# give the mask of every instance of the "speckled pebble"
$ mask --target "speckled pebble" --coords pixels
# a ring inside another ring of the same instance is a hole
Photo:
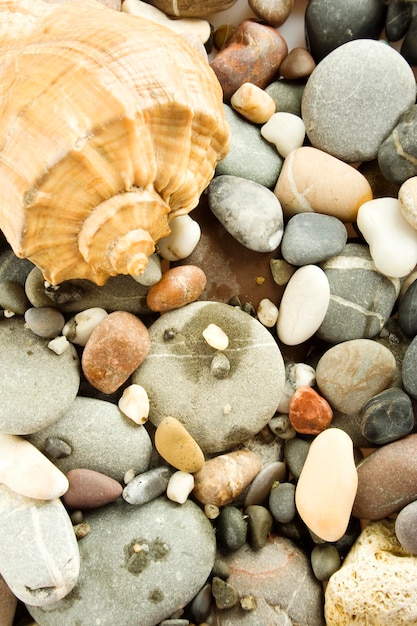
[[[268,506],[273,516],[276,521],[285,524],[291,522],[294,518],[296,513],[295,500],[295,484],[287,482],[283,482],[272,487],[269,497]]]
[[[125,501],[132,505],[142,505],[155,499],[166,491],[172,472],[168,467],[160,466],[149,470],[138,475],[127,484],[124,488],[122,494]]]

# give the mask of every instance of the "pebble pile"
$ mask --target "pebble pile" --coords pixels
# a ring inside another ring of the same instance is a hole
[[[66,281],[56,288],[45,282],[40,269],[14,255],[4,237],[0,242],[0,626],[132,626],[269,626],[417,625],[417,373],[417,107],[416,103],[417,9],[413,1],[383,3],[375,0],[250,0],[240,21],[226,21],[233,0],[184,1],[99,0],[110,9],[147,17],[181,33],[206,56],[223,89],[225,113],[231,129],[231,147],[192,214],[175,218],[142,277],[115,276],[101,288],[85,280]],[[291,48],[283,33],[297,11],[302,11],[307,45]]]

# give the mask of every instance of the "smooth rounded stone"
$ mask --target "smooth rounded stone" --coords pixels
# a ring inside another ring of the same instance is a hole
[[[199,1],[190,3],[186,0],[172,1],[174,0],[153,0],[152,4],[168,15],[169,15],[175,18],[194,17],[200,18],[203,17],[208,17],[215,13],[229,9],[233,6],[236,0],[210,0],[207,2],[201,2]]]
[[[0,614],[2,617],[3,622],[3,626],[13,626],[14,618],[16,612],[17,600],[16,596],[12,592],[2,577],[0,575]]]
[[[416,44],[417,26],[417,16],[415,13],[411,21],[401,46],[400,51],[401,54],[410,65],[417,65],[417,48]]]
[[[224,107],[226,118],[229,124],[231,135],[231,146],[227,155],[216,167],[216,176],[227,175],[234,176],[244,179],[251,180],[270,189],[275,185],[282,167],[283,160],[274,147],[261,136],[259,128],[245,119],[230,106],[225,103]]]
[[[417,229],[417,176],[413,176],[405,181],[401,186],[398,193],[398,201],[399,199],[402,213],[405,218],[413,228]]]
[[[389,136],[385,138],[380,147],[377,156],[379,168],[384,177],[400,185],[410,178],[417,175],[417,105],[413,105],[404,113],[400,117],[397,124],[393,129]]]
[[[158,241],[158,253],[162,258],[170,261],[174,261],[185,258],[191,254],[200,239],[201,234],[201,230],[198,223],[190,215],[180,215],[172,219],[169,224],[171,232],[168,236],[163,238]],[[159,281],[155,280],[148,284],[153,284]]]
[[[182,265],[168,269],[163,273],[160,281],[150,287],[147,296],[147,304],[151,311],[163,313],[171,310],[182,307],[198,299],[206,286],[207,281],[205,273],[199,267],[192,265]]]
[[[61,355],[54,354],[48,347],[48,340],[35,335],[27,328],[22,318],[3,319],[0,325],[0,364],[2,373],[1,388],[1,416],[0,431],[13,434],[26,434],[35,432],[58,420],[70,406],[76,397],[80,382],[79,360],[73,345]]]
[[[386,6],[378,0],[353,0],[347,4],[342,0],[312,0],[308,3],[305,15],[305,24],[307,45],[317,63],[336,48],[347,42],[358,39],[378,39],[384,26],[386,11]]]
[[[398,540],[404,550],[415,555],[417,554],[417,538],[416,534],[417,520],[417,500],[405,506],[398,514],[395,521],[395,533]]]
[[[45,440],[45,447],[43,453],[49,458],[54,460],[59,458],[66,457],[70,455],[72,451],[71,447],[64,441],[57,437],[50,437]]]
[[[255,453],[246,449],[242,449],[212,458],[205,462],[202,469],[194,474],[195,485],[193,492],[194,497],[201,503],[215,505],[220,507],[229,504],[235,500],[251,482],[259,472],[261,468],[261,458]]]
[[[283,111],[291,113],[295,115],[301,116],[301,103],[305,85],[305,80],[293,80],[282,79],[271,82],[265,89],[266,93],[272,97],[276,106],[276,111]]]
[[[321,213],[335,217],[344,222],[354,222],[359,208],[363,203],[372,199],[372,191],[368,181],[359,171],[347,163],[321,149],[317,146],[302,146],[292,151],[286,158],[276,184],[274,191],[280,202],[285,216],[289,218],[299,213]]]
[[[326,56],[317,66],[307,81],[302,100],[302,116],[306,126],[306,133],[312,145],[344,161],[353,163],[375,159],[384,139],[393,129],[402,113],[414,104],[416,96],[416,83],[412,69],[405,59],[394,49],[382,42],[369,39],[358,39],[341,45]]]
[[[212,594],[215,601],[216,607],[221,610],[229,609],[237,605],[239,601],[239,597],[234,588],[230,584],[215,575],[212,580]]]
[[[10,589],[19,600],[36,606],[49,604],[59,600],[69,593],[77,582],[80,566],[80,561],[77,542],[70,519],[60,499],[42,500],[25,497],[0,484],[0,535],[1,539],[0,560],[0,572]]]
[[[278,308],[272,301],[267,298],[260,300],[256,313],[257,317],[260,322],[266,327],[271,328],[276,324],[278,317]]]
[[[377,626],[397,626],[417,624],[417,604],[415,599],[417,590],[417,558],[404,551],[395,536],[393,521],[383,520],[370,524],[365,528],[345,559],[340,569],[330,579],[325,590],[325,617],[327,626],[349,626],[353,623],[363,626],[369,623],[370,615]]]
[[[224,102],[229,102],[231,97],[243,83],[250,82],[261,88],[266,87],[276,75],[280,64],[288,52],[287,43],[280,33],[272,27],[253,20],[244,19],[236,28],[223,49],[219,51],[210,64],[219,81],[223,91]]]
[[[70,509],[92,509],[100,507],[110,503],[117,499],[122,493],[122,487],[120,483],[114,479],[96,471],[84,468],[77,468],[69,471],[66,476],[69,482],[69,487],[62,498],[66,507]]]
[[[286,285],[293,274],[297,268],[291,265],[283,259],[270,259],[270,265],[271,273],[276,284],[282,286]]]
[[[161,257],[158,253],[154,253],[148,258],[148,262],[142,274],[133,277],[135,281],[146,287],[149,287],[157,282],[161,279],[162,275],[162,262]],[[159,241],[158,243],[158,252],[159,250]],[[172,228],[172,223],[170,224],[171,228]]]
[[[169,499],[182,505],[187,499],[194,487],[194,478],[192,474],[180,470],[173,473],[170,478],[168,483],[166,492]]]
[[[190,604],[189,609],[192,617],[196,622],[200,623],[204,622],[210,611],[212,604],[213,597],[211,591],[211,583],[207,582],[194,597]]]
[[[222,507],[219,515],[216,519],[215,527],[217,540],[226,552],[234,551],[240,548],[246,541],[248,526],[243,514],[239,508],[230,505]]]
[[[284,230],[283,215],[281,205],[272,191],[256,182],[235,176],[227,175],[221,175],[213,178],[208,188],[208,202],[211,210],[229,233],[233,236],[243,245],[252,250],[260,252],[271,252],[278,248],[282,238]]]
[[[25,322],[30,330],[37,335],[44,338],[53,338],[60,334],[65,324],[65,319],[62,313],[53,307],[41,307],[39,308],[31,307],[26,310],[24,316]]]
[[[299,213],[290,218],[285,228],[281,244],[281,254],[288,263],[297,266],[320,263],[331,257],[341,253],[347,242],[347,229],[341,220],[332,216],[318,213]]]
[[[364,203],[359,209],[357,217],[357,225],[368,245],[372,259],[378,271],[387,276],[401,278],[406,276],[413,270],[417,263],[417,232],[402,215],[400,201],[395,198],[379,198]]]
[[[313,367],[305,363],[301,363],[287,362],[285,366],[286,378],[283,394],[282,395],[277,410],[282,413],[289,413],[289,403],[296,389],[301,386],[308,386],[313,387],[315,384],[315,371]]]
[[[386,389],[391,383],[395,372],[396,364],[394,356],[388,348],[374,341],[366,339],[357,339],[340,343],[328,349],[318,361],[316,369],[316,380],[319,391],[325,397],[332,407],[344,413],[353,414],[361,410],[365,403],[378,393]]]
[[[416,370],[417,356],[417,336],[413,338],[406,351],[402,365],[402,382],[405,390],[412,398],[417,399],[417,379],[415,374]]]
[[[82,565],[78,583],[73,593],[62,600],[45,608],[26,607],[39,626],[60,626],[64,624],[95,624],[99,619],[101,626],[130,626],[140,621],[141,626],[152,626],[167,618],[190,601],[206,582],[214,563],[215,553],[215,538],[211,524],[197,505],[189,501],[181,506],[162,497],[141,506],[133,507],[122,501],[85,514],[85,518],[92,530],[79,543],[80,556]]]
[[[175,468],[182,471],[191,473],[199,471],[203,466],[205,460],[203,452],[197,443],[179,420],[171,416],[166,416],[158,425],[155,432],[154,439],[155,447],[162,458]]]
[[[62,330],[62,334],[72,343],[82,346],[85,346],[91,334],[96,327],[108,314],[105,310],[99,307],[93,307],[78,313],[73,317],[68,320]]]
[[[289,418],[294,429],[301,434],[307,434],[316,435],[326,429],[330,424],[332,420],[333,414],[332,408],[326,400],[312,388],[308,386],[299,386],[295,391],[289,403]]]
[[[249,0],[248,5],[257,16],[268,24],[276,28],[282,25],[289,17],[294,7],[295,0]]]
[[[312,573],[309,560],[303,550],[290,540],[276,535],[271,535],[266,545],[261,550],[254,550],[247,544],[235,552],[223,558],[229,570],[227,581],[235,590],[240,597],[253,596],[255,601],[253,610],[245,611],[238,605],[221,613],[221,626],[258,626],[262,624],[271,624],[282,626],[293,624],[309,624],[309,626],[324,626],[323,609],[323,589]],[[210,626],[218,624],[219,616],[214,607],[205,622]]]
[[[350,437],[342,430],[335,428],[330,428],[317,435],[310,445],[308,454],[296,486],[295,502],[299,515],[310,530],[323,540],[331,542],[336,541],[341,538],[347,529],[358,485],[358,479],[353,452],[353,443]]]
[[[367,402],[363,407],[361,411],[361,427],[363,434],[369,441],[379,445],[383,445],[401,438],[410,433],[414,427],[414,415],[413,406],[410,398],[402,389],[396,388],[389,388],[376,395]]]
[[[82,467],[100,472],[121,482],[127,468],[132,468],[138,474],[147,470],[151,462],[152,444],[148,433],[144,427],[135,425],[131,420],[126,419],[115,404],[97,399],[77,396],[73,403],[60,419],[50,426],[28,436],[26,438],[42,452],[46,454],[48,447],[48,441],[53,437],[58,438],[70,446],[71,452],[69,456],[53,459],[54,463],[62,472],[66,473],[73,469]]]
[[[123,490],[123,499],[131,505],[142,505],[155,499],[166,491],[172,472],[169,467],[161,466],[149,470],[137,476],[128,483]]]
[[[291,439],[295,438],[297,433],[292,425],[288,413],[278,414],[269,421],[268,426],[271,431],[276,437],[285,441]]]
[[[8,280],[2,280],[0,283],[0,308],[20,315],[24,315],[25,311],[31,306],[26,296],[23,286],[16,281]]]
[[[400,279],[386,276],[377,271],[369,252],[368,246],[355,243],[348,243],[340,254],[333,257],[322,263],[321,267],[325,273],[330,285],[330,302],[324,319],[316,334],[320,338],[329,343],[337,343],[355,339],[368,339],[376,337],[382,330],[387,321],[390,317],[400,290]]]
[[[269,510],[264,506],[255,504],[245,507],[245,516],[247,516],[248,532],[248,541],[251,547],[255,550],[259,550],[265,546],[273,526],[273,518]]]
[[[149,404],[149,399],[146,390],[139,385],[129,385],[123,392],[119,400],[118,405],[121,412],[137,424],[143,424],[147,422],[150,407]]]
[[[277,481],[281,482],[285,479],[287,472],[286,464],[282,461],[275,461],[264,466],[253,480],[245,496],[244,505],[246,507],[263,504],[267,502],[272,485]]]
[[[314,547],[311,553],[311,564],[315,577],[320,581],[328,581],[331,576],[341,567],[341,559],[337,548],[333,545],[325,543],[326,544],[319,544]]]
[[[299,345],[308,339],[317,331],[324,319],[329,305],[330,291],[329,283],[326,275],[322,269],[315,265],[310,264],[297,269],[290,279],[282,296],[277,323],[277,333],[280,340],[287,345]]]
[[[222,379],[226,379],[230,372],[230,366],[231,368],[230,362],[227,356],[221,352],[217,352],[213,357],[210,366],[210,372],[215,378]]]
[[[291,151],[302,146],[305,138],[305,128],[303,120],[298,116],[285,112],[278,112],[273,114],[265,124],[261,128],[261,135],[268,141],[274,144],[279,154],[285,158]]]
[[[275,412],[285,381],[285,373],[282,355],[270,332],[257,320],[244,312],[228,305],[217,302],[199,301],[163,315],[149,327],[151,347],[146,359],[132,376],[132,382],[146,388],[150,401],[149,419],[156,427],[168,414],[179,420],[205,453],[216,453],[239,444],[262,429]],[[215,323],[229,336],[229,346],[224,352],[231,364],[230,374],[223,379],[213,376],[210,369],[215,350],[205,342],[202,333],[209,323]],[[202,387],[206,393],[201,394]]]
[[[269,509],[274,519],[278,522],[285,524],[291,522],[294,518],[296,514],[295,499],[295,485],[288,482],[283,482],[272,487],[269,497],[268,504]]]
[[[308,441],[296,437],[287,441],[286,441],[284,449],[284,458],[289,472],[295,480],[298,480],[308,454],[310,445]]]
[[[133,314],[124,311],[112,312],[98,324],[90,336],[84,348],[81,361],[83,373],[90,384],[103,393],[110,394],[120,388],[147,356],[150,345],[149,333],[143,322]]]
[[[413,4],[407,0],[401,0],[388,4],[385,23],[385,34],[389,42],[396,42],[400,40],[405,36],[413,18],[414,8]]]
[[[399,299],[398,306],[398,322],[401,329],[408,337],[414,338],[417,334],[417,279],[414,279],[403,296],[403,297]]]
[[[390,443],[379,448],[363,459],[357,468],[358,476],[358,488],[352,513],[356,517],[371,520],[377,520],[399,511],[408,504],[417,499],[417,434],[411,434],[401,439]]]
[[[248,82],[242,84],[231,97],[230,103],[234,110],[241,114],[244,118],[251,122],[258,124],[262,124],[268,121],[271,116],[275,113],[275,102],[264,90],[252,83]]]
[[[306,78],[312,73],[316,66],[315,60],[308,50],[302,47],[294,47],[288,54],[282,62],[279,69],[280,74],[284,79],[295,80]]]
[[[229,343],[228,337],[226,333],[218,325],[211,323],[201,332],[204,338],[208,345],[218,351],[224,351],[228,347]]]
[[[9,281],[16,282],[24,287],[28,275],[35,267],[33,263],[26,258],[22,259],[16,256],[7,244],[6,250],[0,249],[0,282]]]

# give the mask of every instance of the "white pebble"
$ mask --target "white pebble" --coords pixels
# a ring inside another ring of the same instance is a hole
[[[78,313],[65,324],[62,333],[70,342],[81,346],[85,346],[89,338],[94,330],[98,325],[108,314],[104,309],[97,307],[93,307]]]
[[[268,426],[272,433],[281,439],[286,440],[292,439],[296,437],[296,432],[291,423],[288,414],[279,414],[270,419],[268,423]]]
[[[278,308],[270,299],[266,298],[260,301],[257,310],[257,316],[259,321],[265,326],[269,328],[274,326],[276,324],[278,317]]]
[[[161,257],[169,261],[175,261],[186,258],[192,253],[199,241],[201,236],[201,230],[199,224],[187,214],[176,217],[169,224],[171,231],[169,235],[159,240],[158,245],[158,251]]]
[[[304,123],[300,116],[286,112],[278,112],[273,114],[269,120],[262,126],[260,131],[262,136],[271,143],[275,144],[277,150],[284,158],[293,150],[302,146],[304,142],[306,132]]]
[[[170,478],[168,484],[166,493],[168,498],[172,501],[182,504],[187,500],[188,496],[194,488],[194,478],[192,474],[180,470],[173,473]]]
[[[70,344],[70,343],[65,336],[59,336],[49,341],[48,346],[49,350],[50,349],[58,355],[60,355],[64,353],[68,348]]]
[[[149,399],[146,390],[141,386],[137,384],[132,384],[125,389],[117,404],[121,412],[137,424],[143,424],[148,420],[150,406],[149,405]]]
[[[130,468],[125,473],[123,479],[124,483],[127,484],[132,480],[135,478],[136,474],[134,469]]]
[[[132,276],[136,282],[145,286],[149,287],[157,283],[161,279],[162,275],[161,260],[158,254],[154,253],[148,259],[145,269],[142,274],[136,276]]]
[[[230,102],[234,110],[253,123],[262,124],[268,121],[275,112],[276,108],[275,100],[264,90],[252,83],[246,82],[241,85],[232,96]]]
[[[3,312],[4,317],[6,318],[10,318],[15,316],[15,312],[8,309],[4,309]]]
[[[211,323],[204,329],[202,333],[204,338],[208,345],[212,347],[217,350],[224,351],[228,346],[229,342],[228,337],[224,331],[220,327],[213,323]]]

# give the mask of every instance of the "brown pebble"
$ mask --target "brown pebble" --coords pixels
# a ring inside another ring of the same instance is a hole
[[[281,26],[289,17],[294,7],[295,0],[249,0],[248,3],[250,7],[256,15],[268,24],[275,27]]]
[[[182,471],[191,473],[199,471],[202,467],[204,463],[204,455],[200,447],[179,420],[171,416],[167,416],[159,424],[155,432],[155,446],[158,452],[164,460],[177,469]]]
[[[197,300],[205,288],[207,282],[205,273],[199,267],[192,265],[182,265],[167,270],[162,276],[161,280],[150,288],[147,295],[147,304],[150,310],[161,313],[176,309]]]
[[[286,79],[294,80],[306,78],[310,75],[315,68],[316,64],[311,54],[305,48],[299,47],[292,49],[282,62],[279,68],[279,72],[282,77]]]
[[[333,415],[332,409],[328,402],[311,387],[302,385],[296,389],[290,400],[289,407],[289,418],[294,429],[299,433],[316,435],[324,430],[330,425]]]
[[[131,313],[122,311],[112,312],[98,324],[88,340],[82,355],[82,369],[87,379],[93,387],[107,394],[115,392],[129,377],[145,359],[150,347],[150,340],[148,330],[141,320]]]
[[[65,506],[71,509],[92,509],[97,508],[114,501],[121,495],[123,490],[121,485],[114,479],[100,472],[84,468],[76,468],[68,471],[66,475],[69,482],[69,487],[66,493],[62,497]]]

